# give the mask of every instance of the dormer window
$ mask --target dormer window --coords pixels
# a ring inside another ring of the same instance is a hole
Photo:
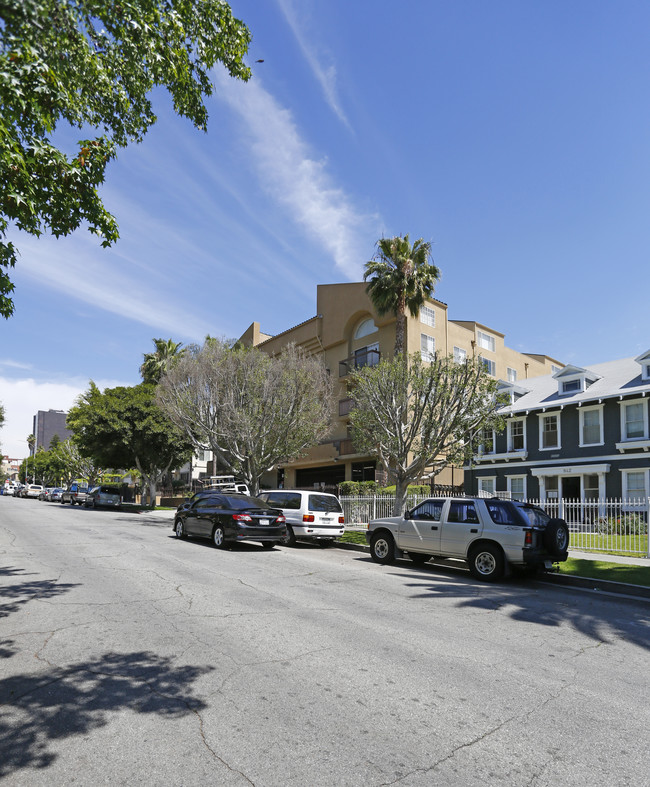
[[[498,395],[502,397],[505,396],[508,400],[505,406],[513,404],[523,396],[529,392],[529,390],[517,384],[500,380],[498,384],[497,391]]]
[[[650,382],[650,349],[636,358],[635,357],[635,361],[640,364],[641,368],[641,377],[644,382]]]
[[[570,365],[561,369],[552,375],[558,382],[558,394],[561,396],[568,396],[584,392],[595,382],[601,377],[588,369]]]
[[[573,393],[581,392],[583,389],[583,380],[581,379],[567,381],[562,383],[562,393],[566,394]]]

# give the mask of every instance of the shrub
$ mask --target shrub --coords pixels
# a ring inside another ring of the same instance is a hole
[[[431,487],[428,485],[409,485],[407,493],[409,495],[426,496],[431,494]],[[391,495],[395,495],[396,491],[396,485],[388,486],[381,489],[381,494]]]
[[[597,524],[599,533],[610,535],[642,535],[647,533],[647,526],[643,517],[637,513],[623,513],[618,516],[599,519]]]

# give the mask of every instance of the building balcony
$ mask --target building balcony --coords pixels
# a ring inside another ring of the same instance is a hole
[[[339,450],[339,455],[348,455],[360,453],[358,449],[354,444],[352,440],[348,438],[340,441]]]
[[[348,415],[354,407],[355,403],[353,398],[347,398],[345,399],[339,400],[339,417],[344,417]]]
[[[379,350],[375,349],[366,349],[361,351],[357,351],[354,355],[344,360],[339,362],[339,377],[343,377],[347,375],[353,370],[362,368],[368,366],[374,366],[379,363],[381,355]]]

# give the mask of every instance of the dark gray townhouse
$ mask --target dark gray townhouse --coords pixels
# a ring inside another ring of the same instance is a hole
[[[650,380],[650,349],[636,358],[627,358],[583,368],[569,364],[551,375],[530,378],[517,382],[500,381],[500,391],[508,396],[510,403],[502,408],[507,427],[500,433],[481,433],[473,460],[464,469],[465,490],[467,494],[510,492],[513,499],[567,500],[591,500],[609,498],[640,499],[650,497],[650,443],[649,420]]]

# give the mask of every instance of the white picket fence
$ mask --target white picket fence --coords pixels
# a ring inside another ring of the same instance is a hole
[[[650,557],[650,542],[648,528],[650,517],[650,498],[636,499],[554,500],[529,500],[525,501],[542,507],[550,516],[563,518],[567,523],[570,533],[570,547],[573,549],[599,553],[621,553]],[[370,521],[392,515],[395,497],[387,495],[359,497],[345,496],[340,498],[347,529],[365,529]],[[413,508],[427,496],[408,496],[406,507]]]

